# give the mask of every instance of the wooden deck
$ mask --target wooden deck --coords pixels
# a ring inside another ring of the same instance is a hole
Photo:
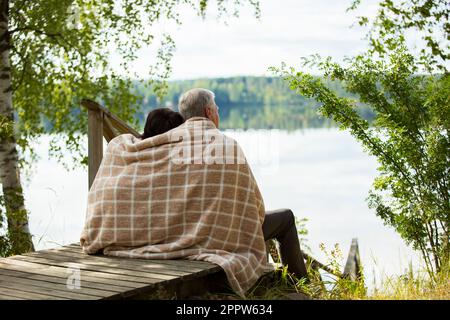
[[[202,294],[206,292],[229,291],[225,274],[219,266],[208,262],[183,260],[149,260],[109,257],[98,255],[94,256],[83,254],[78,243],[66,246],[0,259],[0,299],[37,300],[47,299],[56,300],[67,300],[80,299],[85,300],[135,298],[180,299]],[[90,100],[83,100],[81,104],[89,110],[88,130],[89,182],[90,187],[98,170],[103,154],[103,138],[109,141],[120,133],[130,133],[138,137],[139,133],[99,104]],[[353,239],[350,251],[344,271],[334,275],[361,282],[361,267],[357,240]],[[305,255],[314,270],[322,269],[333,274],[329,268],[311,257]],[[279,261],[274,249],[270,251],[274,261]],[[72,281],[79,276],[79,287]]]
[[[208,262],[183,260],[149,260],[87,255],[81,252],[80,246],[76,244],[0,259],[0,299],[53,300],[86,300],[136,298],[155,298],[160,299],[183,298],[209,290],[211,285],[224,283],[224,273],[219,266]],[[78,289],[73,279],[77,278],[81,281]]]

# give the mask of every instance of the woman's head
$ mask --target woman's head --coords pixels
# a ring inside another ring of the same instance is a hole
[[[158,135],[166,132],[182,124],[184,121],[183,117],[179,113],[167,108],[159,108],[149,112],[147,117],[143,135],[142,134],[142,139],[144,139]]]

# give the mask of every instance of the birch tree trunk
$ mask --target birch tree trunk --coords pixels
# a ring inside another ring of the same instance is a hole
[[[30,251],[34,251],[31,234],[29,230],[27,212],[25,208],[22,186],[21,186],[18,162],[18,155],[15,134],[4,137],[0,137],[0,182],[2,186],[8,226],[8,235],[11,245],[10,254],[18,254]],[[13,123],[14,119],[14,115],[12,107],[12,89],[10,59],[10,38],[8,30],[9,6],[9,0],[0,0],[0,116],[5,119]]]

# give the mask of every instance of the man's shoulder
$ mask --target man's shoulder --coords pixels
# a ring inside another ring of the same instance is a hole
[[[225,132],[221,132],[222,135],[224,140],[227,144],[234,145],[238,148],[241,149],[241,147],[237,140]]]
[[[112,139],[108,142],[107,149],[113,149],[124,148],[128,144],[133,144],[137,142],[141,141],[141,139],[136,137],[133,134],[127,133],[123,134],[118,135]]]
[[[220,131],[220,130],[216,128],[214,129],[208,130],[208,134],[205,138],[210,142],[213,142],[218,144],[222,144],[227,147],[229,148],[233,147],[241,151],[242,149],[238,141],[234,138],[225,132]],[[212,140],[211,137],[215,137]]]

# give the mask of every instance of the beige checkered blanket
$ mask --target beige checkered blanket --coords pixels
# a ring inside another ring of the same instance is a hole
[[[270,266],[266,261],[266,249],[261,227],[264,219],[264,203],[253,175],[240,148],[234,140],[224,135],[207,118],[192,118],[179,127],[161,135],[142,140],[128,134],[117,136],[108,145],[98,172],[88,195],[86,223],[80,239],[84,252],[92,254],[102,249],[105,255],[135,258],[158,259],[178,259],[205,260],[223,267],[231,287],[242,296]]]

